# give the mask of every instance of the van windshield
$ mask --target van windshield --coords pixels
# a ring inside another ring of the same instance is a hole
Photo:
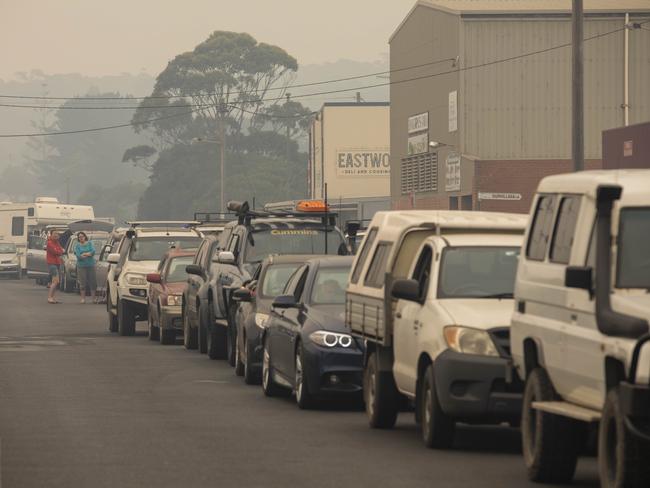
[[[249,238],[246,247],[245,261],[250,262],[260,261],[272,254],[288,254],[311,255],[319,254],[340,255],[347,255],[348,251],[342,235],[336,230],[331,229],[327,231],[323,228],[296,228],[253,230],[248,234]],[[327,252],[325,252],[325,241],[327,235]]]
[[[618,241],[618,255],[617,288],[641,288],[650,289],[650,247],[648,243],[650,239],[650,208],[628,208],[620,211],[620,229]]]
[[[129,261],[159,261],[165,253],[171,248],[187,250],[192,250],[197,249],[202,239],[197,236],[190,237],[168,236],[161,236],[159,237],[142,237],[134,240],[130,250]]]
[[[16,253],[16,247],[14,243],[0,243],[0,254],[11,254]]]
[[[512,298],[520,249],[515,247],[451,247],[443,250],[440,267],[440,273],[438,291],[438,298]]]

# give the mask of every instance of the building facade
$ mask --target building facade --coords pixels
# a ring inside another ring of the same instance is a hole
[[[309,143],[309,197],[315,199],[324,199],[326,195],[329,203],[343,215],[343,220],[356,219],[369,219],[376,211],[390,209],[390,175],[391,169],[390,158],[389,103],[383,102],[338,103],[325,103],[311,124]]]
[[[540,179],[546,175],[571,171],[571,2],[567,0],[419,0],[390,39],[391,98],[391,196],[393,208],[480,209],[484,210],[528,212],[532,195]],[[584,50],[585,166],[589,169],[602,167],[601,135],[603,130],[650,120],[650,32],[637,25],[650,20],[650,3],[646,0],[585,0]]]

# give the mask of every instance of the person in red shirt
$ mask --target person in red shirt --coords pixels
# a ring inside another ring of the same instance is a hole
[[[48,303],[55,304],[60,302],[56,301],[55,296],[59,283],[59,269],[62,263],[61,257],[64,253],[64,250],[59,242],[59,232],[53,231],[47,241],[46,252],[46,259],[51,282],[48,295]]]

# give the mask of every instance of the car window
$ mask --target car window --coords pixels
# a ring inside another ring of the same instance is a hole
[[[533,219],[533,223],[530,232],[526,249],[526,256],[532,260],[544,260],[549,241],[553,221],[553,217],[555,205],[555,196],[551,195],[544,195],[539,198],[537,204]]]
[[[231,252],[236,256],[239,250],[240,235],[238,234],[233,234],[228,244],[227,251]]]
[[[303,265],[297,269],[291,276],[288,281],[282,293],[284,295],[294,295],[299,281],[302,276],[304,271],[307,267],[306,265]]]
[[[345,292],[350,273],[350,266],[346,267],[330,267],[320,268],[317,272],[311,294],[311,303],[316,305],[320,304],[339,305],[345,304]]]
[[[374,243],[377,233],[377,228],[375,227],[370,230],[360,251],[359,256],[357,260],[355,268],[350,279],[351,283],[357,283],[359,279],[364,266],[371,249]]]
[[[176,257],[171,259],[168,266],[167,271],[167,275],[165,281],[169,283],[176,283],[183,282],[187,281],[188,276],[186,270],[187,265],[192,264],[193,258],[192,256],[182,256],[180,257]]]
[[[0,243],[0,254],[11,254],[16,253],[16,245],[13,243]]]
[[[160,260],[162,256],[171,248],[180,249],[195,249],[198,245],[201,239],[200,237],[160,236],[155,237],[139,237],[133,241],[129,253],[129,259],[132,261]]]
[[[365,277],[364,285],[375,288],[380,288],[384,285],[387,261],[392,247],[392,243],[386,242],[380,242],[377,246],[373,257]]]
[[[302,226],[291,228],[260,228],[252,230],[247,237],[245,256],[246,263],[260,261],[270,254],[287,254],[310,255],[316,254],[347,255],[348,249],[343,237],[339,231],[332,228],[326,229],[315,224],[311,227]]]
[[[558,215],[553,235],[550,253],[550,260],[555,263],[568,264],[570,259],[571,252],[575,234],[576,225],[580,208],[580,197],[576,196],[568,196],[561,199],[558,212]]]
[[[205,256],[206,252],[207,244],[208,246],[207,241],[204,240],[199,247],[199,248],[194,258],[194,263],[192,264],[196,264],[201,265],[203,261],[203,257]]]
[[[650,239],[650,208],[627,208],[620,211],[620,218],[618,242],[618,258],[616,278],[616,287],[621,288],[639,288],[650,290],[650,247],[648,243]]]
[[[293,263],[289,264],[281,264],[271,265],[266,268],[261,284],[258,288],[261,297],[269,298],[277,296],[282,294],[284,289],[292,275],[300,265],[299,263]]]
[[[425,245],[421,252],[413,272],[412,279],[416,280],[419,284],[419,296],[420,300],[425,300],[429,286],[433,253],[432,249],[429,245]]]

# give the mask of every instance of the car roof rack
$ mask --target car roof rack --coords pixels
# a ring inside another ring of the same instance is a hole
[[[213,224],[225,224],[237,219],[238,218],[237,214],[233,213],[211,212],[194,212],[194,220],[201,223],[198,225]]]
[[[336,226],[336,221],[337,213],[328,211],[318,211],[280,210],[251,210],[247,201],[242,202],[236,201],[230,201],[227,205],[228,210],[234,212],[237,216],[239,224],[250,225],[251,221],[256,218],[309,218],[316,219],[320,218],[324,225]]]

